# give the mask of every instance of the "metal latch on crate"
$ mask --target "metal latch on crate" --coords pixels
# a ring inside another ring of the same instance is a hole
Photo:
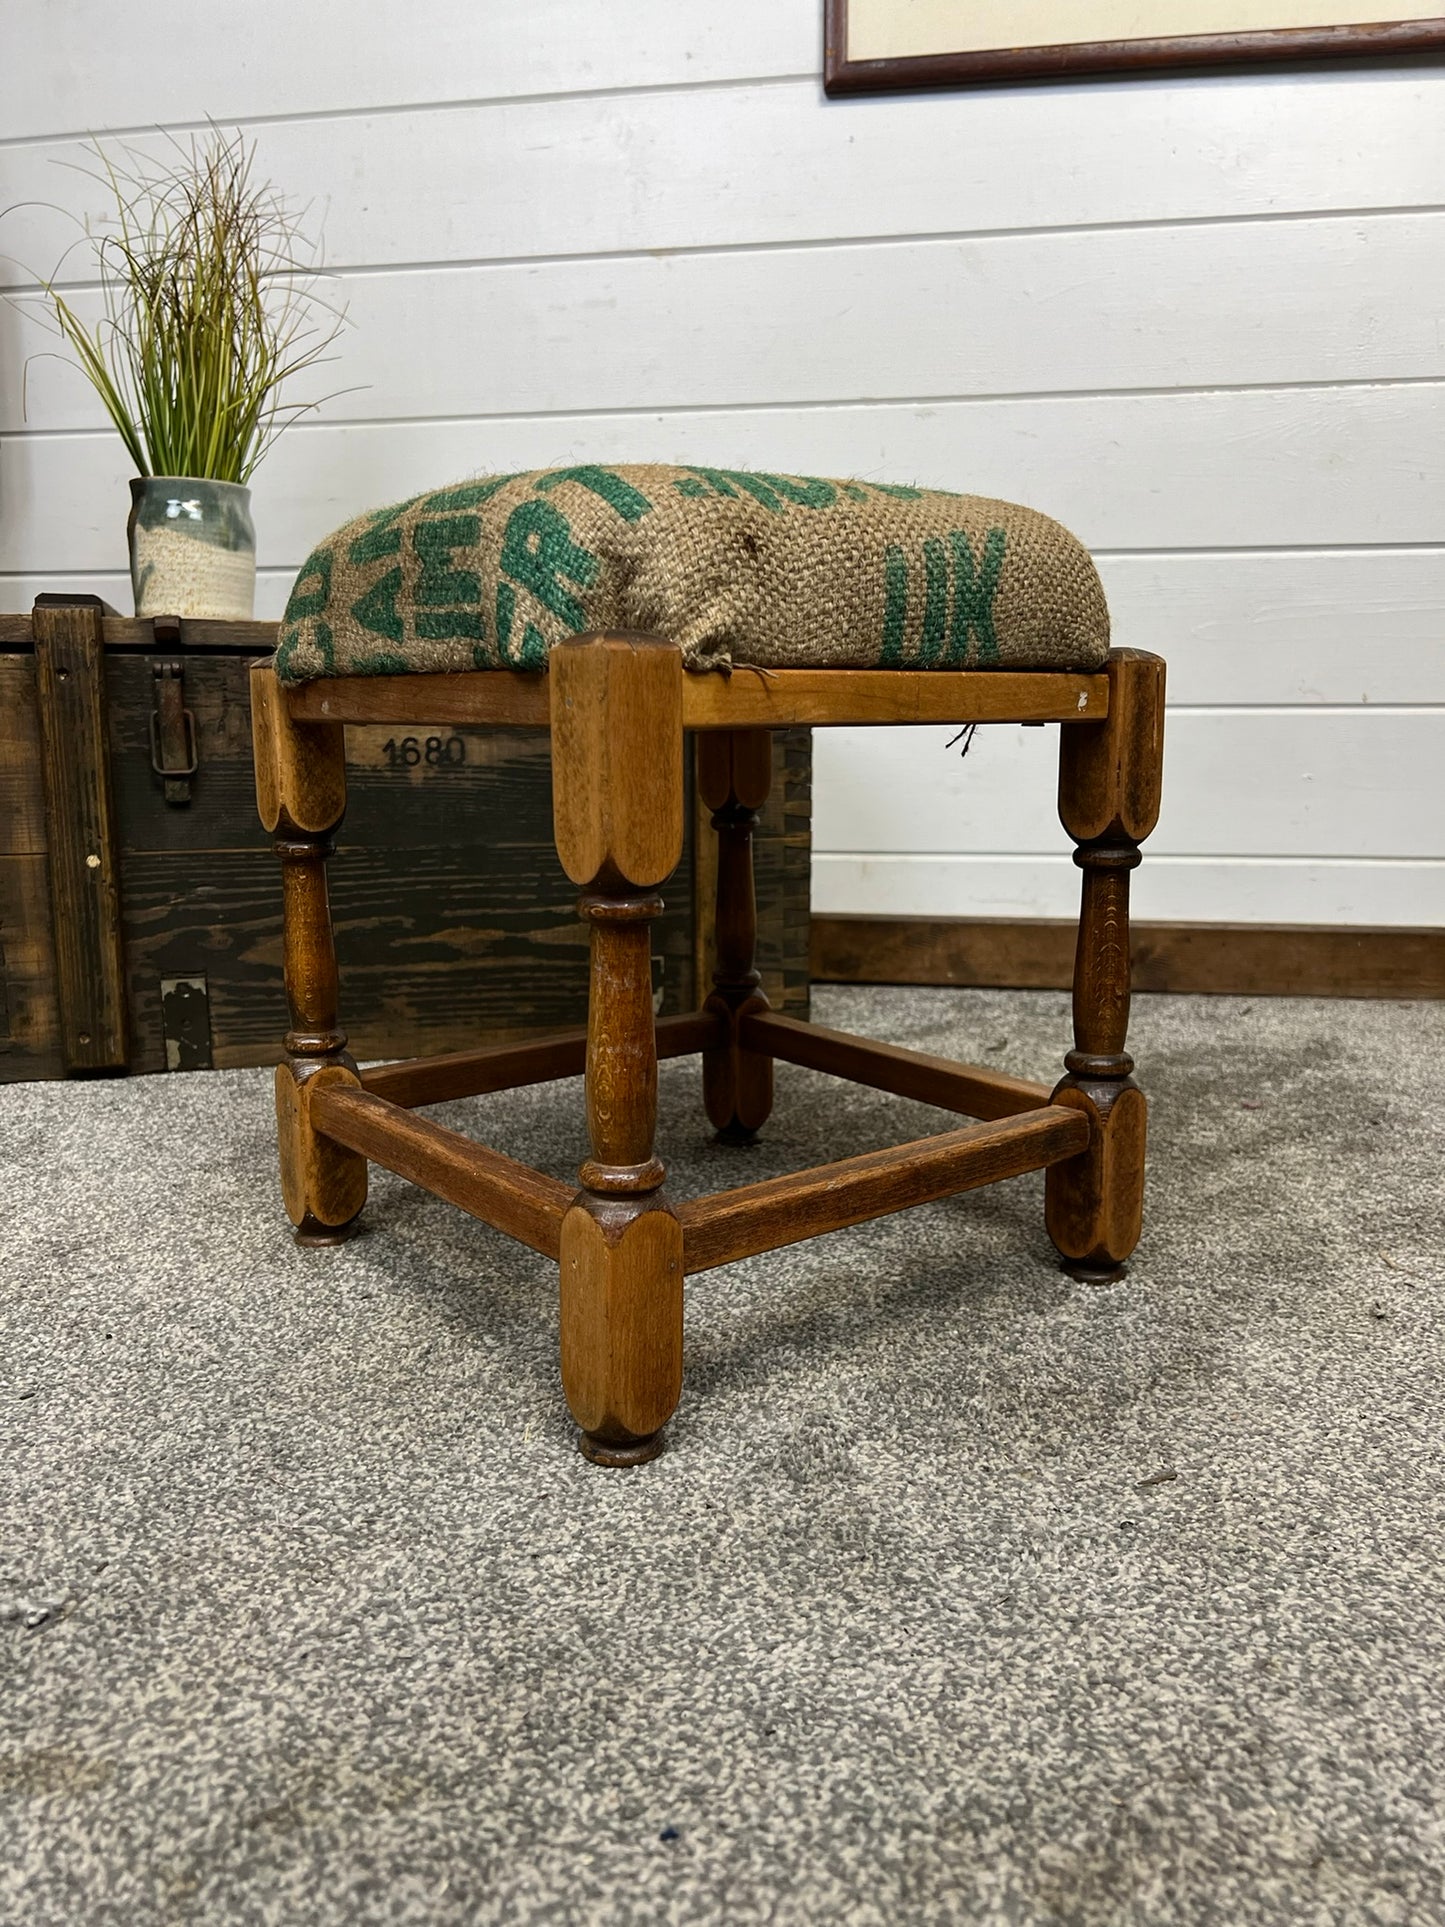
[[[184,704],[184,667],[180,661],[161,661],[154,664],[155,705],[150,717],[151,766],[163,780],[164,799],[170,805],[188,805],[198,765],[194,716]]]

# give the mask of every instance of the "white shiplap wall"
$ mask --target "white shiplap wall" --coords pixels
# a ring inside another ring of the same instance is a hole
[[[256,479],[263,615],[279,612],[288,578],[314,539],[351,512],[470,471],[585,459],[673,459],[915,480],[1028,500],[1070,522],[1099,554],[1120,639],[1169,656],[1172,692],[1166,811],[1136,884],[1139,914],[1156,918],[1414,924],[1445,920],[1445,68],[1373,66],[825,102],[818,82],[821,0],[487,0],[336,6],[257,0],[244,9],[129,6],[74,0],[64,9],[10,9],[0,93],[0,202],[87,206],[77,137],[119,130],[141,142],[209,115],[257,133],[264,171],[325,213],[328,254],[353,321],[335,383],[356,388],[285,439]],[[965,764],[945,752],[946,732],[833,731],[818,735],[815,900],[819,908],[947,915],[1068,915],[1077,885],[1052,808],[1053,731],[985,731]],[[85,586],[124,603],[125,460],[80,378],[49,360],[20,369],[38,336],[0,309],[0,608],[25,608],[37,587]],[[26,205],[0,224],[3,252],[48,271],[73,233],[53,207]]]

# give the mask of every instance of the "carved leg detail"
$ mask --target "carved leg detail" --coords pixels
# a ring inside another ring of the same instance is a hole
[[[318,1246],[340,1244],[350,1235],[367,1196],[367,1160],[318,1133],[310,1122],[309,1094],[321,1084],[360,1084],[338,1016],[339,988],[325,867],[345,808],[344,732],[336,725],[293,724],[270,667],[265,663],[252,670],[251,683],[258,805],[264,825],[275,833],[283,880],[285,984],[291,1024],[285,1038],[286,1059],[276,1072],[276,1103],[283,1198],[299,1245]]]
[[[1063,727],[1059,814],[1078,844],[1074,858],[1084,874],[1073,995],[1074,1048],[1066,1054],[1066,1074],[1052,1101],[1082,1110],[1092,1123],[1092,1142],[1077,1156],[1049,1168],[1046,1179],[1046,1225],[1067,1272],[1077,1278],[1102,1284],[1120,1278],[1141,1234],[1147,1104],[1132,1076],[1133,1060],[1125,1049],[1130,1004],[1129,875],[1141,860],[1138,845],[1152,830],[1158,814],[1162,757],[1164,666],[1158,657],[1118,650],[1109,658],[1110,712],[1103,723]]]
[[[729,1026],[728,1042],[703,1053],[704,1107],[721,1143],[750,1144],[771,1113],[773,1098],[773,1062],[766,1054],[744,1048],[738,1040],[743,1016],[770,1008],[756,966],[757,917],[752,857],[753,837],[771,785],[772,745],[768,731],[705,732],[699,739],[697,769],[703,800],[713,809],[712,824],[718,837],[715,986],[704,1007],[722,1014]]]
[[[348,1059],[323,1060],[311,1063],[292,1058],[276,1068],[276,1109],[283,1198],[299,1244],[310,1248],[343,1243],[353,1234],[367,1195],[367,1166],[366,1159],[316,1132],[308,1119],[311,1092],[324,1084],[356,1086],[360,1083]]]
[[[646,1462],[664,1449],[663,1429],[681,1395],[683,1299],[682,1228],[674,1213],[660,1200],[623,1204],[583,1195],[563,1219],[561,1239],[562,1369],[569,1408],[581,1429],[581,1450],[594,1463],[622,1466]]]
[[[678,649],[647,637],[581,637],[554,649],[550,658],[554,813],[557,848],[565,870],[585,891],[579,909],[591,925],[586,1100],[591,1154],[578,1173],[582,1187],[562,1223],[560,1261],[562,1379],[585,1456],[610,1467],[640,1464],[663,1449],[663,1426],[677,1404],[682,1384],[682,1230],[662,1191],[664,1168],[654,1151],[657,1102],[657,1058],[651,987],[650,924],[663,907],[655,891],[678,864],[682,845],[682,664]]]
[[[1147,1107],[1144,1095],[1132,1079],[1115,1082],[1078,1080],[1066,1079],[1054,1093],[1053,1102],[1081,1110],[1091,1121],[1094,1136],[1088,1148],[1077,1157],[1050,1168],[1046,1178],[1046,1224],[1066,1270],[1072,1276],[1085,1282],[1106,1283],[1121,1277],[1141,1234]]]

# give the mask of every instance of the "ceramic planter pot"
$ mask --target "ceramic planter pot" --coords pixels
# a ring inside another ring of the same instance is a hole
[[[139,477],[131,480],[132,507],[127,525],[136,616],[167,615],[251,619],[254,607],[255,543],[248,488],[235,483],[199,478]]]

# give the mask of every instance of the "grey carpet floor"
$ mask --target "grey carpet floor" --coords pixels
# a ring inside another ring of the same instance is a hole
[[[298,1252],[285,1234],[272,1176],[267,1073],[229,1073],[1,1091],[0,1918],[13,1923],[776,1923],[1431,1923],[1444,1921],[1445,1451],[1442,1447],[1442,1006],[1142,998],[1132,1037],[1154,1105],[1147,1241],[1127,1282],[1101,1291],[1063,1278],[1041,1231],[1041,1180],[1024,1179],[701,1277],[688,1287],[687,1386],[665,1457],[632,1473],[592,1469],[575,1452],[555,1376],[555,1289],[546,1263],[380,1172],[366,1237],[337,1252]],[[947,1127],[940,1114],[785,1068],[766,1146],[727,1153],[705,1143],[692,1065],[664,1067],[663,1144],[684,1194]],[[1066,1040],[1066,1000],[1054,995],[835,990],[816,997],[821,1020],[1050,1077]],[[439,1115],[563,1175],[579,1157],[580,1090],[568,1084],[453,1105]]]

